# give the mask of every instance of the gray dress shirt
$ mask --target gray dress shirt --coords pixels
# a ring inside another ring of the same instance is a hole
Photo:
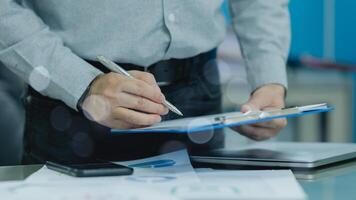
[[[0,61],[42,94],[52,98],[61,100],[75,110],[78,100],[92,80],[102,72],[85,62],[84,59],[93,60],[97,54],[102,54],[117,62],[148,66],[158,61],[173,58],[187,58],[212,49],[218,46],[224,38],[226,30],[224,18],[221,10],[222,0],[74,0],[0,0]],[[249,82],[253,89],[265,84],[272,83],[287,85],[285,67],[290,41],[290,26],[288,8],[288,0],[230,0],[230,9],[232,16],[232,25],[239,39],[247,69]]]

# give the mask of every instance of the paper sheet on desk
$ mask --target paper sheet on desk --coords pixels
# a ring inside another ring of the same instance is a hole
[[[120,164],[131,165],[135,168],[133,175],[127,176],[102,177],[80,178],[72,177],[49,169],[45,166],[27,178],[24,182],[20,183],[17,187],[21,188],[20,196],[30,200],[29,196],[37,200],[37,197],[44,197],[47,195],[59,193],[61,198],[52,198],[56,200],[59,199],[80,199],[108,200],[115,199],[133,199],[137,200],[146,199],[166,199],[171,200],[178,199],[171,194],[171,188],[179,185],[188,184],[195,184],[199,183],[199,179],[195,173],[186,150],[182,150],[174,152],[144,159],[124,162],[119,162]],[[65,195],[71,193],[74,188],[79,188],[78,194],[73,198]],[[30,196],[27,192],[27,188],[32,189],[34,193]],[[11,186],[3,189],[3,191],[12,191]],[[87,193],[92,198],[84,198]],[[98,193],[92,191],[97,191],[97,187],[99,187]],[[105,188],[108,195],[105,196]],[[2,190],[0,186],[0,195]],[[102,186],[103,192],[101,193],[101,188]],[[43,190],[42,192],[36,190]]]
[[[5,183],[0,183],[0,193],[1,199],[8,200],[145,200],[149,199],[156,200],[179,200],[172,195],[168,194],[167,195],[157,191],[144,188],[138,188],[135,186],[122,184],[113,186],[109,184],[78,184],[78,182],[73,183],[53,182],[42,183],[26,182],[9,182]]]
[[[175,152],[145,159],[125,162],[120,162],[121,164],[135,166],[135,171],[133,176],[111,177],[83,178],[76,178],[61,174],[46,168],[43,168],[28,178],[23,184],[27,184],[27,186],[34,186],[42,187],[42,190],[57,193],[70,191],[74,188],[80,187],[83,192],[91,190],[95,191],[98,186],[112,190],[116,190],[125,186],[123,189],[131,191],[131,188],[136,188],[136,194],[147,194],[144,199],[161,199],[154,196],[157,192],[167,199],[188,199],[195,200],[202,199],[206,200],[219,199],[265,199],[301,200],[306,198],[304,194],[291,172],[283,170],[271,171],[218,171],[209,169],[201,170],[194,170],[191,165],[186,150]],[[135,199],[142,199],[140,195]],[[34,192],[40,192],[35,188]],[[54,185],[56,189],[50,187]],[[84,195],[82,193],[77,195]]]
[[[290,170],[260,170],[256,171],[248,170],[220,170],[204,169],[202,170],[197,170],[197,174],[201,182],[199,185],[186,185],[175,188],[173,194],[178,197],[184,199],[204,199],[208,200],[213,199],[261,199],[265,200],[269,199],[288,200],[303,200],[308,198],[296,180],[293,174]]]
[[[161,155],[144,159],[122,162],[118,162],[116,163],[135,168],[134,169],[134,175],[127,178],[128,180],[137,182],[138,183],[155,183],[157,184],[162,183],[166,186],[171,184],[190,183],[198,183],[199,180],[195,173],[194,169],[191,164],[188,153],[184,150],[178,151]]]
[[[181,184],[168,187],[154,187],[148,184],[144,187],[140,187],[136,184],[129,184],[111,185],[111,183],[101,184],[81,184],[77,182],[31,182],[0,183],[0,194],[3,199],[10,200],[38,200],[42,199],[51,200],[104,200],[112,200],[116,199],[125,200],[141,200],[145,199],[160,200],[170,200],[183,199],[198,200],[202,199],[207,200],[220,199],[218,200],[252,199],[256,200],[260,199],[291,200],[303,200],[307,198],[301,188],[295,180],[291,171],[286,170],[270,171],[225,171],[205,170],[197,173],[200,180],[200,184]]]

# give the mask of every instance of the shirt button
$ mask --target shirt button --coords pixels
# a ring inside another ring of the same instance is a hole
[[[176,18],[174,14],[172,13],[168,15],[168,20],[173,23],[176,21]]]

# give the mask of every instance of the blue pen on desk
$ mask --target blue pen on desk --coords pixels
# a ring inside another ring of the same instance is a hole
[[[129,167],[148,168],[159,168],[173,166],[177,163],[173,160],[169,159],[162,159],[164,160],[159,160],[149,161],[141,163],[137,163],[135,164],[129,165]]]
[[[101,55],[98,55],[97,57],[98,61],[110,70],[117,73],[121,74],[130,78],[135,78],[128,73],[128,72],[118,65],[110,60]],[[183,116],[182,112],[179,111],[176,107],[166,100],[163,103],[168,109],[177,114],[181,116]]]

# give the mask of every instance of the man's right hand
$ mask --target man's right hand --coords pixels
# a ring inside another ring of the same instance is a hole
[[[102,75],[95,79],[90,88],[90,90],[82,106],[83,111],[87,118],[108,127],[118,129],[124,129],[137,128],[154,124],[161,121],[161,115],[164,115],[168,113],[168,109],[162,104],[165,99],[152,74],[146,72],[136,71],[128,71],[136,79],[132,79],[117,73],[110,73]]]

